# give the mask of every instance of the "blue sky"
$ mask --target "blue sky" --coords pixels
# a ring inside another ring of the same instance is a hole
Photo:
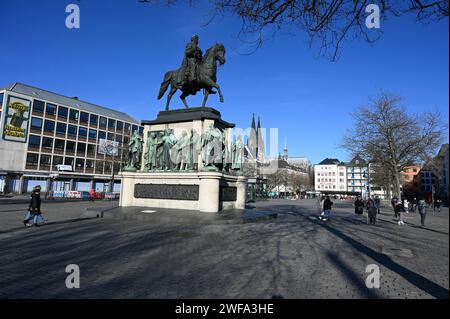
[[[262,127],[279,128],[279,147],[281,152],[287,136],[290,156],[308,156],[314,164],[326,157],[336,157],[342,160],[349,160],[349,154],[338,147],[345,130],[353,124],[349,112],[364,104],[381,89],[404,96],[404,105],[412,112],[439,110],[448,124],[449,106],[449,67],[448,18],[435,24],[416,23],[412,15],[381,22],[383,36],[374,46],[360,40],[344,43],[339,61],[334,62],[318,57],[316,51],[308,47],[308,39],[300,33],[294,35],[280,34],[251,55],[241,54],[251,49],[235,37],[240,29],[239,20],[231,16],[220,17],[205,27],[209,14],[208,6],[200,4],[190,7],[183,4],[169,7],[161,4],[143,5],[134,0],[103,1],[99,0],[67,1],[56,0],[24,1],[0,0],[0,6],[0,49],[0,86],[15,82],[21,82],[94,103],[124,111],[138,119],[153,119],[164,106],[164,100],[158,101],[156,97],[164,72],[179,67],[185,45],[193,34],[200,35],[200,46],[204,51],[216,42],[222,42],[227,49],[225,65],[219,69],[218,80],[225,97],[225,103],[219,103],[217,96],[210,96],[208,105],[220,110],[224,119],[244,128],[250,125],[252,112],[261,116]],[[79,3],[81,11],[81,29],[71,31],[65,27],[65,6],[70,3]],[[191,106],[200,106],[202,96],[197,96],[186,99]],[[177,108],[182,106],[177,94],[173,97],[172,107]]]

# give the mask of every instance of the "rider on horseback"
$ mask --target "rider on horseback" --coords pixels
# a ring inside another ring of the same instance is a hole
[[[197,80],[197,68],[199,64],[202,60],[203,55],[202,50],[198,47],[199,39],[198,35],[194,35],[191,39],[191,42],[187,44],[182,64],[182,71],[181,73],[185,76],[177,82],[180,86],[194,82]]]

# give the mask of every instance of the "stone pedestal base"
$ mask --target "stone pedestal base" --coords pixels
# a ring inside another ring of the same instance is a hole
[[[202,212],[210,212],[214,213],[224,209],[245,209],[245,193],[246,177],[226,175],[220,172],[160,173],[126,172],[121,172],[120,174],[122,181],[121,186],[120,207],[132,206],[195,210]]]

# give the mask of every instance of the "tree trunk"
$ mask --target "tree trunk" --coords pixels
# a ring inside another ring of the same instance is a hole
[[[396,169],[394,175],[394,191],[396,197],[401,198],[400,185],[400,178],[399,173]]]

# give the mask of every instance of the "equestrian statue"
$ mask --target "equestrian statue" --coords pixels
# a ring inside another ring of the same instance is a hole
[[[203,89],[204,96],[202,106],[205,107],[209,94],[216,94],[215,88],[219,94],[220,102],[223,103],[224,99],[220,87],[216,82],[217,62],[222,66],[225,62],[225,49],[223,44],[216,44],[207,50],[204,55],[198,45],[199,37],[196,35],[191,38],[191,42],[187,44],[184,55],[181,67],[176,70],[166,72],[165,76],[160,88],[158,99],[162,99],[170,84],[170,89],[167,97],[166,110],[169,110],[170,101],[174,93],[178,90],[182,91],[180,97],[186,108],[189,108],[185,99],[189,95],[196,95],[197,92]]]

